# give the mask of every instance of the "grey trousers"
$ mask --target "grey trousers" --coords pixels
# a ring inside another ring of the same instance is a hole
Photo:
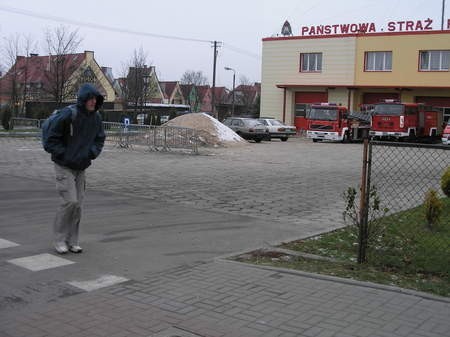
[[[54,243],[61,243],[65,242],[70,245],[78,245],[79,233],[79,227],[81,216],[81,209],[85,191],[85,171],[77,171],[55,164],[56,188],[60,198],[60,202],[56,214],[54,222]]]

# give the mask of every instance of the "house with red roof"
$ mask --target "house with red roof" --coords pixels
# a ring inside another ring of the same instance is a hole
[[[242,84],[235,88],[235,113],[242,115],[259,115],[259,104],[261,92],[261,84],[257,82],[252,85],[246,85]],[[229,102],[232,96],[232,91],[229,95]]]
[[[162,90],[156,73],[155,66],[149,66],[145,65],[142,67],[129,67],[127,77],[121,80],[123,95],[124,93],[124,101],[128,101],[128,106],[142,106],[148,104],[164,104],[164,94]]]
[[[93,51],[87,51],[80,53],[61,55],[52,55],[40,56],[32,53],[29,57],[18,56],[15,63],[0,80],[0,103],[9,104],[15,108],[17,112],[29,114],[28,109],[33,109],[33,103],[47,103],[47,107],[51,106],[55,107],[67,105],[76,101],[76,94],[80,85],[84,83],[93,83],[105,97],[105,104],[113,105],[116,98],[114,88],[100,67],[95,60]]]
[[[212,91],[210,86],[208,85],[204,85],[202,86],[197,86],[198,95],[200,104],[200,110],[198,111],[207,112],[212,112]]]
[[[184,98],[186,104],[190,106],[190,111],[192,112],[196,112],[200,111],[200,105],[197,87],[195,85],[191,84],[180,84],[180,88]]]
[[[231,100],[228,98],[230,97],[228,89],[225,87],[216,87],[214,88],[215,96],[215,110],[217,113],[218,119],[221,120],[229,116],[231,116]]]
[[[169,104],[185,104],[185,99],[182,92],[179,82],[175,81],[160,81],[159,83],[162,91],[164,95],[164,103]]]

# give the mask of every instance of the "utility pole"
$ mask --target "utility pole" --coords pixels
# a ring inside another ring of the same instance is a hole
[[[215,112],[215,86],[216,70],[217,52],[217,48],[220,47],[221,42],[215,41],[213,41],[214,51],[213,70],[213,74],[212,93],[211,103],[212,107],[212,115],[216,118],[218,119],[218,117]]]
[[[232,93],[232,112],[231,116],[234,117],[235,107],[235,69],[228,67],[224,67],[225,70],[228,70],[233,71],[233,76]]]
[[[444,30],[444,23],[445,7],[445,0],[442,0],[442,9],[441,24],[441,30]]]

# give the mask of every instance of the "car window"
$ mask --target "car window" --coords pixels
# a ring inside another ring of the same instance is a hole
[[[284,125],[281,121],[277,120],[272,120],[270,121],[271,125],[276,126],[282,126]]]
[[[238,126],[240,121],[236,119],[232,120],[232,121],[231,125],[236,126]]]
[[[269,125],[269,122],[268,121],[263,119],[264,120],[257,120],[260,122],[265,125]]]
[[[250,126],[264,125],[261,122],[255,119],[248,119],[247,121],[246,119],[246,124]]]

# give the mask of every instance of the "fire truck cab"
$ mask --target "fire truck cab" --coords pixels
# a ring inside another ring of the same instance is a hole
[[[369,121],[363,119],[349,113],[346,107],[330,103],[316,103],[311,105],[307,118],[307,138],[311,139],[315,142],[324,140],[335,141],[342,141],[342,142],[361,139],[363,135],[364,130],[368,131],[369,125]]]
[[[387,100],[384,102],[375,104],[372,113],[370,137],[381,138],[394,138],[398,140],[409,140],[438,138],[442,133],[443,114],[439,111],[430,108],[421,103],[403,103],[392,100]]]

